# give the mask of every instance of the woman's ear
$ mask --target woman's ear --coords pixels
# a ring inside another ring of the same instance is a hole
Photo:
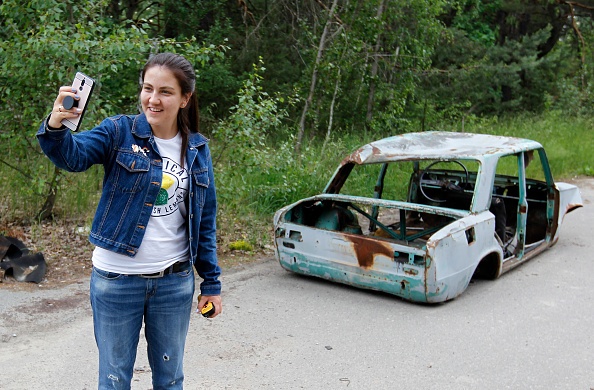
[[[189,102],[192,95],[192,93],[187,93],[182,100],[181,108],[185,108],[188,103]]]

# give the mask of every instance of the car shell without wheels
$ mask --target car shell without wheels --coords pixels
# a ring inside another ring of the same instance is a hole
[[[277,211],[274,218],[275,252],[281,266],[290,271],[396,295],[410,301],[434,303],[453,299],[466,290],[473,276],[494,279],[557,243],[564,215],[583,205],[578,187],[566,183],[554,182],[545,151],[539,143],[531,140],[491,135],[432,131],[394,136],[364,145],[343,160],[321,194],[300,200]]]

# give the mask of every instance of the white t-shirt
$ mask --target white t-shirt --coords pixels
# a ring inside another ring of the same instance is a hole
[[[163,174],[161,187],[145,232],[143,240],[135,257],[131,257],[106,250],[97,246],[94,250],[92,260],[94,266],[105,271],[123,274],[134,274],[159,272],[178,261],[184,261],[189,259],[189,242],[187,237],[186,224],[187,209],[184,202],[189,188],[189,178],[188,171],[179,164],[181,149],[182,136],[178,133],[174,138],[164,139],[154,138],[163,161]]]

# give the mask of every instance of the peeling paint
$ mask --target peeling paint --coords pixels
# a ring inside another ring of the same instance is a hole
[[[360,236],[350,235],[345,235],[346,239],[352,242],[358,263],[362,268],[369,268],[373,266],[375,257],[379,255],[385,256],[389,258],[393,258],[394,252],[392,248],[387,244],[376,239],[372,239]]]
[[[358,287],[387,292],[411,301],[435,303],[453,299],[465,291],[477,268],[486,269],[491,277],[497,277],[547,249],[557,241],[561,222],[565,214],[583,205],[577,186],[553,181],[542,146],[537,142],[524,139],[465,133],[425,132],[399,135],[367,144],[345,157],[322,193],[284,207],[274,214],[275,252],[282,267],[290,271],[319,277]],[[382,199],[386,163],[405,162],[416,167],[411,173],[407,200]],[[355,196],[340,193],[346,181],[357,165],[384,164],[372,190],[376,197]],[[530,179],[522,169],[525,155],[536,151],[540,157],[545,179]],[[520,173],[515,177],[496,174],[497,161],[504,156],[516,158]],[[428,182],[434,194],[444,189],[443,200],[434,200],[419,189],[425,171],[434,176]],[[432,161],[447,162],[459,160],[472,160],[474,168],[469,177],[466,166],[457,161],[459,169],[438,169]],[[505,206],[504,212],[490,206],[493,198]],[[457,186],[458,197],[445,191]],[[394,216],[395,221],[386,222],[383,218],[387,215]],[[366,221],[367,230],[357,223]],[[441,182],[451,183],[443,189]],[[419,170],[421,160],[425,170]]]

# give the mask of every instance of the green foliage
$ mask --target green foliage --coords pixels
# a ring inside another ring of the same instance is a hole
[[[594,156],[591,151],[594,150],[594,139],[591,135],[594,130],[594,123],[590,117],[576,116],[570,116],[560,111],[552,111],[539,115],[529,114],[502,119],[488,123],[467,126],[467,131],[472,132],[511,136],[532,139],[542,144],[545,149],[554,177],[558,180],[566,180],[572,177],[581,175],[592,176],[594,172]]]
[[[490,47],[496,45],[498,31],[492,22],[503,5],[501,0],[485,2],[481,0],[462,0],[458,1],[450,1],[450,7],[451,15],[455,15],[448,24],[456,30],[465,31],[469,39],[484,47]]]
[[[277,168],[271,163],[271,157],[278,153],[266,145],[266,140],[272,130],[279,128],[283,118],[287,116],[286,110],[282,106],[286,100],[280,96],[272,97],[262,89],[261,83],[263,78],[260,74],[266,71],[261,60],[259,65],[254,65],[253,70],[237,94],[237,104],[232,107],[229,117],[225,121],[220,121],[214,131],[215,143],[213,150],[213,161],[218,174],[217,184],[223,200],[227,200],[233,203],[233,198],[245,198],[261,191],[262,183],[258,181],[243,182],[243,178],[266,175]],[[240,186],[236,186],[238,181],[242,182]]]
[[[261,59],[259,65],[254,65],[252,72],[243,84],[237,95],[238,101],[230,110],[231,114],[226,120],[220,121],[214,132],[215,137],[222,142],[222,146],[218,150],[218,155],[215,159],[215,163],[225,154],[230,155],[236,163],[252,167],[259,165],[261,158],[259,148],[263,146],[267,133],[280,125],[282,118],[288,114],[280,106],[285,100],[281,97],[271,97],[262,89],[261,82],[263,78],[259,73],[266,71]]]
[[[59,86],[70,83],[77,69],[97,79],[98,85],[83,126],[90,127],[108,115],[137,112],[138,71],[151,53],[168,50],[184,54],[196,65],[203,131],[210,135],[222,213],[234,214],[227,226],[238,231],[237,225],[260,226],[279,207],[321,191],[343,155],[371,140],[405,132],[434,129],[499,133],[537,139],[546,146],[556,176],[593,175],[592,146],[594,24],[588,10],[574,4],[575,26],[565,2],[505,0],[339,1],[317,69],[318,80],[307,117],[303,146],[299,155],[294,154],[297,126],[307,96],[331,1],[304,2],[255,0],[238,5],[224,0],[173,1],[69,0],[0,0],[0,97],[4,108],[0,113],[0,179],[11,185],[0,188],[0,217],[32,216],[56,188],[59,215],[72,216],[91,212],[101,186],[101,168],[77,175],[59,172],[41,155],[34,134],[53,104]],[[248,234],[247,242],[261,242]]]
[[[323,165],[329,161],[334,165],[345,149],[335,144],[326,147],[328,151],[321,156],[320,145],[314,148],[305,147],[299,156],[293,153],[294,137],[287,128],[282,127],[282,121],[287,115],[286,107],[296,103],[292,98],[272,97],[265,92],[262,87],[264,69],[262,62],[254,66],[252,71],[237,94],[237,104],[232,107],[230,115],[227,120],[220,122],[214,132],[213,151],[219,199],[227,212],[239,211],[246,214],[267,215],[284,205],[305,196],[321,191],[330,174]]]
[[[229,249],[233,251],[252,251],[254,250],[254,246],[248,242],[244,240],[237,240],[239,241],[234,241],[229,244]]]
[[[586,53],[591,45],[583,45],[584,41],[577,42],[570,28],[563,23],[571,21],[566,7],[547,0],[541,0],[528,3],[519,1],[499,1],[461,0],[451,2],[447,12],[441,18],[448,27],[448,34],[444,35],[435,52],[432,69],[428,73],[422,86],[424,96],[430,106],[429,111],[441,111],[459,107],[459,116],[464,117],[471,113],[485,116],[524,111],[541,112],[555,104],[565,104],[556,99],[571,99],[571,108],[583,112],[583,108],[592,109],[584,103],[591,77],[587,70],[588,62],[582,59],[580,67],[579,52]],[[592,20],[579,15],[579,31],[583,37],[592,38]],[[437,116],[425,118],[427,122],[441,119]]]
[[[112,27],[104,21],[96,19],[97,9],[105,3],[88,1],[66,2],[39,0],[25,2],[8,0],[0,4],[0,16],[4,27],[1,31],[0,50],[0,67],[1,71],[0,98],[6,105],[0,113],[0,136],[6,151],[2,159],[6,165],[14,163],[19,166],[16,186],[22,189],[23,200],[31,200],[33,204],[38,204],[49,190],[49,184],[55,177],[54,173],[47,173],[47,162],[40,165],[33,163],[40,152],[34,134],[42,120],[51,108],[59,87],[73,79],[76,70],[82,70],[101,80],[102,76],[118,71],[135,59],[133,54],[144,45],[144,36],[141,30],[135,28],[125,31]],[[98,93],[94,100],[94,108],[87,115],[87,123],[94,121],[99,111],[108,107]],[[30,186],[30,181],[36,185]]]
[[[395,128],[401,131],[410,131],[410,106],[415,105],[418,100],[416,86],[419,82],[419,75],[429,67],[433,51],[438,38],[444,29],[436,17],[443,9],[444,1],[421,1],[409,2],[405,5],[387,1],[382,14],[377,14],[381,0],[363,2],[351,2],[340,11],[340,17],[343,24],[341,32],[328,46],[320,71],[320,81],[318,98],[311,125],[326,129],[329,120],[328,109],[334,88],[338,78],[340,89],[334,121],[336,128],[365,128],[375,131]]]
[[[3,22],[0,44],[0,100],[5,102],[4,110],[0,111],[0,135],[5,153],[0,160],[7,167],[17,167],[16,185],[23,200],[38,206],[55,190],[53,183],[64,186],[67,181],[57,180],[64,173],[59,171],[48,173],[49,162],[36,163],[40,154],[34,134],[44,118],[51,109],[59,87],[71,82],[76,71],[80,70],[97,80],[98,84],[84,122],[86,127],[91,127],[105,117],[124,112],[136,112],[136,97],[138,89],[138,71],[153,50],[182,52],[200,68],[223,55],[225,47],[208,46],[199,47],[192,38],[182,42],[168,39],[149,39],[144,29],[133,25],[119,25],[106,18],[98,17],[107,3],[86,0],[74,1],[35,0],[27,2],[8,0],[0,3],[0,18]]]
[[[526,36],[520,41],[509,40],[502,45],[484,45],[470,38],[466,32],[452,28],[450,36],[442,41],[434,57],[434,68],[424,81],[425,94],[438,110],[450,110],[454,107],[458,107],[459,115],[497,113],[530,109],[534,110],[541,106],[542,88],[546,88],[546,84],[533,82],[547,72],[555,69],[552,62],[538,59],[538,45],[548,33],[545,29],[531,36]],[[537,84],[530,90],[524,87],[529,84]]]

